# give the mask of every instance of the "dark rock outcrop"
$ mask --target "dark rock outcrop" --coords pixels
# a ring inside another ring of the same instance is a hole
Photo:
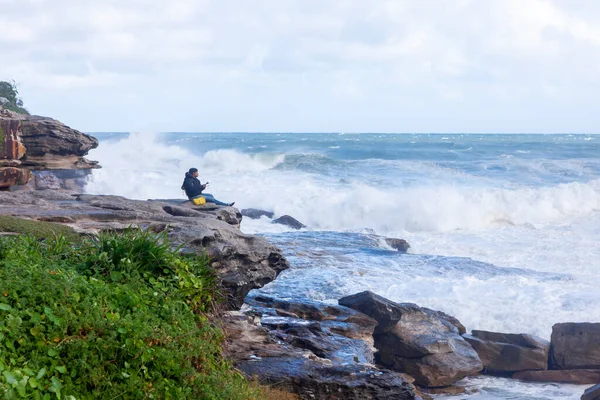
[[[272,221],[271,223],[276,224],[286,225],[287,226],[298,230],[306,227],[306,226],[294,218],[288,215],[284,215]]]
[[[593,384],[600,381],[600,370],[590,369],[573,369],[571,370],[556,370],[534,371],[523,371],[517,372],[512,375],[512,379],[516,379],[531,382],[547,382],[571,384]]]
[[[403,252],[407,252],[410,247],[409,243],[405,240],[404,239],[390,238],[386,238],[385,240],[388,245],[398,251]]]
[[[245,313],[231,312],[224,318],[227,335],[227,352],[236,367],[249,377],[256,377],[261,383],[270,384],[297,394],[302,399],[420,399],[409,377],[400,373],[379,369],[371,365],[373,357],[371,344],[360,338],[371,340],[376,321],[354,310],[306,300],[283,300],[260,295],[250,295],[247,300],[250,305],[242,309]]]
[[[550,367],[553,369],[600,369],[600,323],[560,323],[553,326],[551,338],[551,344]]]
[[[230,308],[240,308],[248,292],[252,289],[261,287],[275,279],[280,272],[290,267],[280,250],[263,238],[242,233],[237,227],[239,211],[230,207],[219,207],[215,209],[199,211],[193,208],[186,209],[186,205],[176,206],[168,202],[131,200],[118,196],[72,195],[64,190],[52,191],[46,190],[30,192],[23,191],[8,193],[0,192],[0,215],[4,214],[34,219],[69,218],[69,225],[81,233],[94,233],[107,230],[122,230],[132,225],[154,230],[161,226],[161,231],[168,230],[168,235],[175,246],[182,246],[182,251],[208,255],[228,298]],[[176,215],[175,207],[183,213],[187,210],[186,216]]]
[[[600,400],[600,384],[598,384],[585,390],[584,394],[582,395],[581,400]]]
[[[484,368],[476,352],[460,335],[464,328],[456,319],[440,312],[420,307],[410,303],[395,303],[369,292],[364,292],[347,298],[340,299],[339,303],[361,311],[377,320],[379,324],[374,333],[374,344],[378,350],[376,361],[384,366],[414,376],[416,384],[429,387],[447,386],[465,377],[475,375]]]
[[[247,217],[253,219],[259,219],[263,216],[265,216],[271,219],[274,217],[274,212],[262,210],[260,209],[248,208],[250,209],[242,209],[241,212],[242,216]]]
[[[531,370],[546,370],[548,363],[548,355],[550,347],[550,343],[538,337],[526,334],[511,334],[474,330],[471,335],[463,335],[464,339],[470,344],[480,357],[486,372],[493,373],[500,373]]]

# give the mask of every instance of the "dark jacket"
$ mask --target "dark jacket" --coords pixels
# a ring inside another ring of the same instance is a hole
[[[195,177],[188,172],[185,174],[185,178],[182,187],[185,191],[188,198],[192,198],[201,194],[203,189],[201,182]]]

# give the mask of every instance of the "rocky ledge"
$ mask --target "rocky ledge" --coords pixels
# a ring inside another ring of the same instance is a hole
[[[7,189],[14,186],[25,185],[37,171],[56,170],[59,178],[61,174],[66,175],[65,179],[76,179],[86,175],[83,171],[99,167],[97,162],[87,160],[83,157],[92,149],[98,146],[97,139],[73,129],[52,118],[19,114],[0,107],[0,189]],[[64,171],[80,170],[81,174],[69,174]],[[64,182],[59,182],[65,188]]]
[[[63,190],[38,190],[34,191],[0,192],[0,215],[8,215],[36,220],[62,223],[83,234],[126,229],[132,225],[158,232],[166,232],[174,246],[181,246],[182,251],[208,255],[227,295],[230,308],[239,310],[249,290],[259,288],[276,278],[278,274],[290,266],[279,248],[272,245],[263,238],[242,233],[238,228],[242,217],[237,209],[230,207],[219,207],[209,204],[202,206],[195,206],[188,201],[172,200],[139,201],[117,196],[100,196],[80,194]]]
[[[302,299],[280,299],[251,292],[240,312],[229,313],[224,319],[229,344],[228,352],[237,367],[248,376],[257,378],[265,383],[277,385],[297,394],[303,399],[411,399],[438,393],[457,394],[467,390],[464,384],[454,385],[465,377],[486,374],[527,381],[581,384],[593,384],[600,381],[598,358],[599,324],[579,323],[554,325],[551,342],[526,334],[501,333],[476,330],[467,335],[465,328],[455,317],[410,303],[396,303],[370,292],[364,292],[339,299],[339,306]],[[594,386],[586,391],[582,399],[600,399],[600,386]]]

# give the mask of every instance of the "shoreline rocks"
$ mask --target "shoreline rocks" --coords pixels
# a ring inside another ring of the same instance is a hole
[[[494,374],[511,373],[513,372],[535,370],[546,370],[548,367],[548,356],[550,348],[550,343],[540,338],[531,335],[523,334],[508,334],[477,330],[473,330],[471,335],[463,335],[466,341],[472,346],[479,356],[487,373]]]
[[[372,334],[376,324],[373,319],[352,309],[306,300],[285,300],[257,294],[250,294],[242,312],[230,312],[224,319],[224,327],[227,334],[227,353],[234,365],[250,378],[255,377],[262,383],[272,384],[296,394],[302,399],[421,399],[409,376],[373,366]]]
[[[531,382],[561,383],[568,384],[576,384],[580,385],[589,384],[593,384],[600,381],[600,370],[588,369],[575,369],[573,370],[563,370],[523,371],[517,372],[512,375],[512,378],[524,381]]]
[[[600,323],[561,323],[553,325],[551,340],[552,345],[550,359],[550,364],[552,369],[600,369]]]
[[[477,375],[484,367],[475,350],[460,336],[462,324],[456,324],[456,319],[451,318],[440,312],[419,307],[410,303],[396,303],[368,291],[340,299],[339,304],[364,312],[378,322],[374,335],[374,344],[378,351],[376,361],[387,368],[408,374],[415,378],[415,384],[428,387],[439,387],[448,386],[465,377]]]

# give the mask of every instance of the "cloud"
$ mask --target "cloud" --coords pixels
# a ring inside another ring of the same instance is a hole
[[[593,108],[600,74],[600,4],[592,0],[376,0],[369,2],[358,0],[187,0],[159,1],[0,0],[1,53],[0,78],[18,80],[25,101],[36,112],[55,115],[88,130],[238,130],[449,131],[596,130],[600,121]],[[474,112],[484,117],[483,124],[468,122]],[[110,114],[110,119],[97,114],[98,107]]]

